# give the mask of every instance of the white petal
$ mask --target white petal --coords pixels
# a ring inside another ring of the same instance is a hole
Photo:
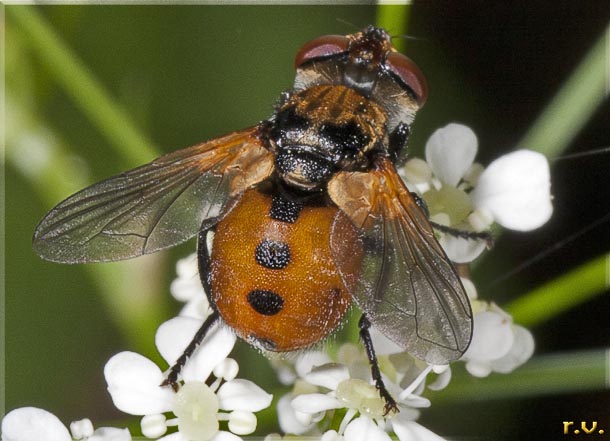
[[[143,415],[161,413],[171,410],[174,395],[170,388],[160,386],[164,379],[163,373],[152,361],[136,353],[130,352],[122,352],[112,357],[105,365],[104,374],[114,405],[121,411],[134,415]]]
[[[256,412],[268,407],[271,403],[273,395],[267,393],[257,385],[249,380],[241,379],[236,379],[231,381],[224,383],[218,391],[217,395],[220,403],[220,408],[226,410],[240,410],[252,412]]]
[[[158,439],[157,441],[189,441],[184,435],[179,432],[175,432],[175,433],[168,435]]]
[[[176,272],[179,278],[189,278],[198,277],[198,258],[197,253],[192,253],[185,257],[178,260],[176,264]]]
[[[468,222],[474,230],[479,232],[487,230],[491,227],[494,221],[493,215],[490,211],[485,208],[479,207],[470,213],[467,218]]]
[[[490,311],[484,311],[474,315],[473,328],[473,335],[471,343],[468,349],[464,355],[464,359],[480,361],[489,361],[497,359],[507,354],[513,344],[514,338],[511,321],[504,316],[498,313]]]
[[[56,416],[45,410],[32,407],[24,407],[13,410],[5,415],[2,421],[2,441],[71,441],[72,439],[67,429]]]
[[[74,439],[81,439],[86,438],[90,436],[94,433],[94,428],[92,423],[90,419],[86,418],[81,420],[71,422],[69,428],[70,426],[70,431]]]
[[[196,297],[201,295],[205,296],[201,283],[198,277],[194,275],[193,279],[181,277],[173,280],[170,285],[170,291],[173,297],[177,300],[181,302],[186,302]]]
[[[224,431],[220,431],[209,441],[242,441],[244,440],[240,437],[232,433]]]
[[[191,381],[184,384],[175,396],[175,399],[173,411],[178,419],[178,426],[179,430],[187,438],[193,440],[208,440],[214,436],[219,430],[218,412],[219,408],[218,400],[212,389],[202,382]]]
[[[86,440],[89,441],[131,441],[132,439],[131,435],[128,429],[122,429],[110,427],[103,427],[95,430],[93,435]]]
[[[446,253],[450,260],[456,263],[468,263],[474,260],[483,252],[486,247],[485,241],[479,240],[470,240],[463,238],[453,236],[449,234],[443,234],[439,240],[439,242]]]
[[[429,389],[436,391],[444,389],[449,383],[452,377],[452,373],[451,369],[446,369],[438,375],[434,382],[430,383],[428,386]]]
[[[429,366],[431,366],[432,372],[436,374],[440,374],[445,372],[450,369],[450,365],[448,364],[433,364]],[[460,280],[467,280],[469,279],[464,279],[460,278]]]
[[[465,174],[463,177],[463,179],[471,188],[477,186],[478,180],[484,169],[483,165],[479,163],[474,163]]]
[[[466,363],[466,368],[468,372],[472,375],[476,377],[483,378],[488,376],[492,371],[490,363],[486,361],[481,362],[477,360],[471,360]]]
[[[431,401],[428,399],[414,394],[410,394],[412,395],[408,395],[404,398],[401,397],[401,402],[411,408],[419,409],[420,408],[427,408],[431,406]]]
[[[342,407],[341,403],[334,397],[324,394],[314,393],[312,394],[303,394],[294,398],[291,403],[294,409],[298,412],[312,414]]]
[[[174,364],[192,339],[194,335],[204,322],[196,318],[179,316],[169,320],[160,325],[155,336],[155,343],[161,355],[170,366]]]
[[[213,373],[216,378],[222,378],[226,381],[230,381],[236,378],[239,370],[239,366],[236,360],[230,358],[226,358],[214,368]]]
[[[344,437],[343,436],[338,434],[336,430],[329,430],[325,432],[324,433],[320,439],[320,441],[344,441]]]
[[[333,390],[335,390],[340,382],[349,379],[350,375],[347,366],[336,363],[330,363],[313,368],[311,372],[305,376],[306,381],[314,385],[321,386]]]
[[[405,352],[404,348],[401,347],[388,338],[375,327],[373,325],[370,329],[370,334],[375,350],[376,355],[387,355]]]
[[[308,351],[298,355],[295,365],[296,372],[299,377],[304,378],[307,374],[311,372],[314,367],[320,366],[331,362],[329,355],[322,351]]]
[[[291,394],[286,394],[278,401],[277,406],[278,421],[281,429],[284,433],[297,435],[301,435],[309,431],[315,423],[310,419],[309,424],[303,424],[302,419],[298,418],[295,409],[291,404],[292,398]]]
[[[235,336],[227,327],[215,325],[208,333],[181,371],[182,378],[186,381],[205,381],[216,366],[226,358],[233,348],[235,341]],[[190,342],[197,331],[204,322],[200,320],[188,317],[176,317],[160,325],[156,335],[156,344],[159,351],[169,365],[173,365]]]
[[[145,437],[150,438],[158,438],[165,434],[167,430],[166,417],[162,414],[155,414],[151,415],[147,415],[142,418],[140,424],[141,432]]]
[[[389,435],[375,424],[370,418],[364,417],[358,417],[349,423],[344,433],[345,441],[392,441]]]
[[[411,183],[416,184],[422,184],[427,183],[431,180],[432,176],[432,171],[428,163],[422,159],[416,158],[412,158],[407,161],[402,169],[405,179]]]
[[[352,368],[354,367],[354,364],[366,363],[368,368],[369,362],[365,355],[361,345],[354,343],[347,343],[344,343],[340,346],[336,356],[337,360],[337,363],[347,366],[350,372],[350,376],[353,376]],[[375,328],[371,326],[371,338],[374,338]],[[373,339],[373,345],[375,348],[375,352],[377,352],[377,341]],[[375,333],[379,336],[379,330]]]
[[[406,376],[402,379],[402,382],[410,381],[403,390],[399,393],[399,400],[409,396],[413,394],[422,392],[425,386],[425,382],[427,377],[430,373],[435,365],[428,364],[424,368],[420,370],[415,377],[410,376],[409,380]]]
[[[436,177],[446,184],[455,187],[470,168],[475,158],[478,146],[478,142],[475,133],[468,127],[460,124],[452,123],[444,127],[435,131],[427,141],[425,149],[426,155],[426,160],[431,167]]]
[[[520,326],[517,325],[513,326],[514,338],[513,344],[509,352],[500,359],[492,361],[491,366],[494,371],[502,373],[509,373],[527,361],[533,354],[535,345],[533,336],[530,331]]]
[[[257,424],[257,419],[254,413],[245,411],[232,411],[229,417],[228,426],[229,430],[235,434],[240,435],[247,435],[252,433],[256,430]]]
[[[476,300],[478,296],[476,287],[473,282],[469,279],[461,277],[460,276],[460,280],[465,290],[468,297],[471,301]]]
[[[392,420],[392,428],[400,441],[442,441],[445,439],[414,421],[406,420],[398,417]]]
[[[208,378],[213,369],[231,353],[236,341],[236,337],[229,327],[219,324],[211,330],[194,353],[185,366],[182,376],[186,381],[193,379],[203,379]]]
[[[271,360],[272,364],[277,376],[279,381],[282,385],[286,386],[294,384],[297,378],[297,375],[294,369],[294,366],[283,360],[276,362],[276,360]]]
[[[518,150],[497,159],[490,164],[480,177],[477,187],[470,193],[476,207],[484,208],[490,211],[498,223],[507,228],[520,231],[528,231],[539,227],[548,221],[553,211],[550,192],[550,174],[548,161],[542,154],[527,150]]]
[[[180,311],[178,315],[184,317],[189,317],[201,320],[205,320],[212,312],[209,303],[205,294],[201,293],[202,294],[197,295],[190,299]]]

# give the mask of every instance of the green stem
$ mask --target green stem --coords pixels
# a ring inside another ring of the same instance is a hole
[[[385,29],[393,36],[406,35],[408,27],[410,13],[411,7],[407,5],[391,5],[385,4],[376,6],[376,25]],[[396,38],[391,41],[397,50],[404,53],[405,47],[405,40],[400,38]]]
[[[431,397],[434,403],[463,402],[547,395],[595,390],[602,390],[610,388],[610,349],[595,350],[539,356],[532,359],[524,365],[508,375],[492,373],[489,377],[482,379],[471,377],[464,369],[454,370],[454,377],[449,387]]]
[[[146,257],[119,263],[88,265],[81,266],[93,281],[94,285],[108,308],[109,315],[129,345],[150,356],[155,356],[154,333],[159,324],[167,314],[163,300],[166,297],[162,291],[159,281],[161,273],[160,268],[162,258],[155,256]],[[35,116],[24,106],[7,94],[7,108],[10,109],[13,125],[7,131],[6,161],[28,179],[32,187],[48,207],[52,205],[78,187],[84,187],[85,183],[71,162],[70,152],[59,140],[59,136],[37,122]],[[35,168],[28,167],[28,151],[24,152],[19,137],[26,133],[30,135],[46,135],[49,139],[45,150],[38,153],[47,156],[45,164]]]
[[[49,70],[55,79],[59,83],[114,147],[118,155],[126,160],[129,165],[136,165],[148,161],[159,155],[152,142],[139,132],[126,113],[110,96],[103,86],[99,83],[78,58],[65,44],[38,12],[34,6],[13,6],[6,7],[6,10],[20,27],[30,46]]]
[[[527,326],[534,326],[576,306],[607,290],[610,285],[610,253],[596,258],[522,296],[505,307],[517,323]]]
[[[549,158],[559,155],[574,138],[596,110],[610,94],[610,24],[601,36],[589,51],[583,60],[540,116],[517,145],[539,151]],[[585,264],[521,297],[507,306],[508,311],[512,314],[516,322],[528,326],[536,325],[588,300],[608,289],[609,255],[604,255]]]
[[[123,112],[66,47],[33,7],[11,6],[6,8],[12,20],[10,25],[17,25],[12,31],[12,36],[19,35],[18,41],[25,41],[29,47],[48,67],[57,83],[61,84],[114,145],[118,154],[129,164],[138,164],[157,156],[150,143],[131,125]],[[6,98],[11,120],[6,133],[6,161],[27,177],[34,189],[50,206],[73,191],[86,185],[78,167],[74,167],[72,152],[53,133],[52,129],[37,121],[36,110],[28,107],[24,102],[36,104],[35,100],[24,99],[31,90],[9,91]],[[115,264],[89,265],[82,267],[93,280],[118,327],[131,346],[151,355],[156,354],[154,343],[154,331],[166,314],[159,282],[161,257],[146,257],[146,263],[141,259]],[[28,150],[23,140],[27,135],[40,137],[46,140],[43,150]],[[28,155],[41,155],[45,160],[32,162]],[[12,51],[20,51],[18,45],[11,47]],[[16,56],[26,57],[23,53]]]
[[[580,64],[525,135],[516,146],[536,150],[551,158],[556,156],[566,148],[610,93],[609,51],[610,29],[610,24]]]

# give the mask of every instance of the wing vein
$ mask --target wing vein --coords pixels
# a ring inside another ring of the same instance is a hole
[[[188,184],[180,188],[176,195],[171,198],[168,202],[164,204],[159,212],[154,216],[152,225],[150,227],[142,248],[142,253],[146,255],[146,249],[147,251],[149,241],[152,236],[153,232],[157,227],[159,223],[163,217],[167,212],[175,201],[188,189],[192,186],[194,182],[201,178],[201,175],[194,175],[191,180],[186,180]]]

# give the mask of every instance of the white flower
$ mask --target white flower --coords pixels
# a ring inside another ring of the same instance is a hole
[[[310,432],[315,429],[315,425],[323,415],[314,415],[297,412],[291,405],[292,398],[296,395],[303,393],[313,392],[317,391],[316,387],[306,382],[304,378],[314,367],[323,365],[331,362],[330,357],[325,352],[313,350],[311,351],[303,351],[290,360],[276,358],[271,361],[281,383],[286,385],[293,384],[293,390],[278,400],[277,406],[278,420],[280,427],[284,433],[288,433],[298,435],[302,435]]]
[[[178,426],[178,432],[163,437],[163,441],[197,441],[239,439],[236,435],[245,435],[255,431],[257,419],[254,413],[270,405],[272,397],[250,381],[236,378],[238,366],[234,360],[227,358],[235,342],[235,335],[224,326],[215,326],[209,332],[182,370],[180,377],[183,384],[176,394],[171,388],[159,386],[165,378],[164,373],[151,360],[132,352],[122,352],[112,357],[106,364],[104,372],[110,394],[116,407],[127,413],[144,416],[141,423],[143,433],[151,438],[163,435],[169,426]],[[159,326],[156,337],[157,348],[169,365],[174,364],[203,322],[191,317],[177,317]],[[220,430],[220,421],[228,421],[229,432]],[[173,412],[176,418],[166,420],[162,413]],[[205,382],[212,373],[217,379],[208,386]]]
[[[88,441],[131,441],[132,439],[130,433],[128,429],[121,429],[109,427],[103,427],[95,430],[92,436],[85,439]]]
[[[294,354],[285,354],[279,355],[273,353],[269,354],[270,358],[270,362],[276,373],[281,384],[286,385],[293,385],[297,379],[302,378],[311,371],[313,367],[322,365],[331,362],[329,355],[323,351],[315,350],[304,350]]]
[[[2,441],[38,441],[42,439],[49,441],[71,441],[71,437],[68,430],[55,415],[42,409],[31,407],[25,407],[16,409],[6,414],[2,421]]]
[[[550,218],[552,211],[550,188],[550,176],[548,162],[544,156],[533,151],[521,150],[510,153],[495,160],[485,169],[474,161],[478,147],[477,137],[471,129],[463,125],[453,123],[434,132],[426,144],[426,162],[414,158],[405,164],[403,173],[407,181],[417,188],[428,205],[432,222],[464,231],[480,232],[488,229],[494,221],[507,228],[522,231],[532,230],[541,226]],[[439,241],[452,261],[459,263],[469,263],[482,252],[486,245],[484,241],[466,239],[439,232]]]
[[[317,436],[329,441],[350,441],[361,439],[388,439],[386,431],[393,431],[405,440],[415,434],[428,433],[431,439],[441,439],[414,421],[419,415],[418,408],[430,406],[430,401],[418,395],[426,386],[425,381],[431,372],[439,374],[436,380],[427,387],[434,390],[441,389],[447,385],[451,377],[449,366],[433,366],[416,359],[381,334],[376,328],[372,327],[370,331],[386,387],[393,397],[397,399],[400,413],[385,415],[385,402],[371,383],[371,371],[370,364],[362,346],[350,343],[341,344],[335,356],[336,363],[330,362],[329,356],[319,351],[314,351],[293,360],[294,384],[292,391],[278,401],[278,415],[281,429],[287,434]],[[335,409],[347,409],[340,426],[320,434],[317,423],[332,416]],[[283,361],[281,370],[289,370],[289,362]]]
[[[532,356],[534,349],[534,341],[530,332],[523,327],[513,324],[512,317],[495,305],[477,301],[474,305],[478,311],[474,314],[473,333],[471,344],[462,358],[466,363],[466,368],[471,375],[479,377],[485,377],[493,371],[504,373],[509,373],[524,363]]]
[[[418,433],[422,440],[439,440],[440,438],[414,421],[418,415],[417,408],[428,407],[431,403],[427,400],[410,392],[419,386],[413,385],[401,393],[399,388],[386,378],[384,381],[388,391],[396,397],[400,413],[385,415],[385,402],[375,387],[368,382],[357,378],[351,378],[348,367],[337,363],[332,363],[314,368],[306,377],[307,382],[330,391],[326,393],[307,393],[296,396],[291,403],[297,414],[310,415],[318,420],[328,411],[345,407],[346,413],[337,431],[328,431],[323,435],[323,439],[353,441],[387,441],[391,439],[386,430],[393,431],[401,441],[411,440],[412,433]],[[430,437],[422,437],[426,433]],[[423,378],[417,378],[420,383]]]
[[[2,421],[2,441],[71,441],[72,438],[68,430],[56,416],[45,410],[32,407],[22,407],[14,410],[5,415]],[[106,427],[99,428],[94,431],[89,419],[78,421],[70,424],[75,439],[81,439],[89,441],[131,441],[132,439],[128,429],[122,429]]]
[[[198,269],[198,258],[196,252],[179,260],[176,265],[177,278],[173,280],[170,286],[170,292],[175,299],[186,304],[178,315],[182,316],[203,319],[210,315],[212,311],[200,279]]]
[[[423,361],[416,358],[390,340],[374,327],[370,327],[370,333],[374,348],[379,361],[383,366],[384,373],[392,378],[393,382],[404,388],[401,394],[407,395],[411,393],[420,394],[427,387],[432,390],[440,390],[444,388],[449,384],[451,377],[451,370],[449,365],[429,365]],[[438,374],[436,379],[431,383],[426,385],[427,376],[431,373]],[[366,366],[370,370],[367,357],[363,354],[363,358],[360,363],[367,362]],[[353,371],[350,365],[350,374]]]
[[[513,230],[528,231],[540,227],[550,219],[553,210],[551,202],[550,187],[550,174],[548,161],[542,154],[527,150],[518,150],[501,157],[492,162],[481,175],[478,182],[471,195],[474,204],[477,210],[487,210],[500,225]]]
[[[453,123],[437,130],[431,135],[426,144],[425,149],[426,160],[435,176],[444,184],[456,188],[473,164],[478,148],[478,141],[474,132],[469,127],[462,125]]]
[[[278,422],[282,432],[294,435],[302,435],[307,434],[312,436],[319,434],[316,429],[316,423],[324,417],[324,413],[314,414],[297,411],[292,405],[293,394],[286,394],[279,399],[277,405]]]
[[[83,419],[81,420],[72,422],[70,425],[70,430],[72,437],[78,440],[86,438],[93,435],[94,431],[93,425],[90,419]]]

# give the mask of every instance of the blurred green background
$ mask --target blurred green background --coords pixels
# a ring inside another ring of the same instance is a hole
[[[417,37],[401,42],[429,79],[430,99],[414,123],[411,153],[420,157],[426,139],[435,129],[455,120],[470,125],[480,138],[479,160],[485,164],[515,147],[603,33],[610,20],[608,2],[538,2],[530,6],[487,2],[427,2],[384,10],[362,5],[328,6],[5,6],[6,135],[5,196],[5,409],[28,405],[49,409],[65,422],[88,416],[96,423],[126,418],[113,408],[101,372],[111,354],[132,349],[158,360],[152,341],[157,325],[176,314],[179,306],[168,294],[177,259],[195,250],[192,241],[175,249],[125,263],[71,266],[43,262],[30,249],[31,236],[39,219],[60,200],[88,184],[153,159],[155,155],[185,147],[267,119],[280,92],[292,87],[294,55],[302,43],[322,34],[345,34],[380,19],[392,33]],[[610,236],[607,222],[501,283],[492,283],[520,263],[609,213],[610,155],[553,162],[553,183],[556,211],[548,226],[529,234],[505,233],[474,271],[481,297],[503,304],[609,251]],[[424,412],[421,422],[440,434],[502,439],[533,439],[561,433],[563,420],[596,420],[610,429],[610,395],[602,382],[592,390],[564,392],[510,397],[500,391],[484,402],[471,397],[490,380],[456,379],[470,394],[467,398],[432,396],[433,408]],[[573,352],[610,348],[609,300],[606,292],[533,326],[538,354],[558,354],[557,367],[581,358]],[[584,114],[583,127],[559,133],[567,154],[609,145],[610,135],[608,99],[599,106],[589,99],[558,120],[565,126]],[[242,374],[281,394],[265,358],[242,344],[236,350]],[[551,135],[525,147],[544,150],[560,146]],[[495,375],[509,390],[515,377]],[[265,421],[260,434],[278,429]],[[605,63],[610,66],[607,43]],[[70,52],[57,50],[57,42]]]

